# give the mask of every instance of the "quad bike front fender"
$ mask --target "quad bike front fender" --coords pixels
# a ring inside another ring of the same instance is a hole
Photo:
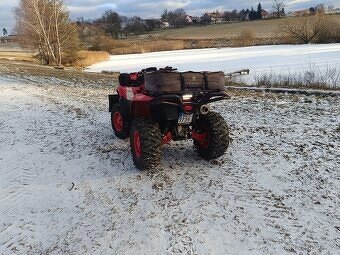
[[[108,95],[109,99],[109,112],[112,112],[113,106],[118,103],[119,103],[119,95],[117,94],[113,95]]]

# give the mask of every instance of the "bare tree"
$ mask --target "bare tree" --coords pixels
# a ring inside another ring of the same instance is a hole
[[[63,57],[70,48],[75,48],[78,41],[76,26],[70,22],[68,11],[66,11],[63,0],[20,0],[19,6],[15,9],[16,19],[16,31],[21,36],[22,42],[26,45],[37,49],[42,60],[49,64],[53,63],[61,66]]]
[[[335,5],[332,4],[328,5],[327,9],[330,13],[331,12],[334,10],[334,6]]]
[[[273,3],[272,7],[274,10],[274,12],[279,19],[284,13],[284,9],[285,5],[284,0],[280,1],[282,0],[274,0]]]
[[[162,15],[162,20],[166,15],[166,19],[172,27],[181,27],[186,25],[187,23],[185,17],[186,19],[186,13],[184,9],[182,8],[180,8],[173,11],[170,11],[164,10],[164,12]]]
[[[119,38],[118,34],[122,27],[123,20],[127,18],[125,17],[120,16],[117,12],[111,10],[107,10],[102,16],[101,18],[95,20],[95,23],[99,24],[106,32],[117,39]]]
[[[331,20],[323,14],[318,14],[314,16],[304,17],[297,19],[292,20],[286,24],[281,28],[283,33],[285,37],[299,43],[309,43],[317,39],[318,35],[327,31]]]
[[[136,36],[146,32],[146,27],[143,21],[140,17],[136,16],[134,16],[128,20],[128,23],[126,29],[129,32],[131,32],[135,34]]]

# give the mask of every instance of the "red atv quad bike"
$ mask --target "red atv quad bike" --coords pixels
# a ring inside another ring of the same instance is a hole
[[[193,143],[201,157],[207,160],[215,159],[223,155],[229,146],[229,135],[227,123],[220,114],[209,110],[207,104],[229,98],[224,89],[225,76],[223,72],[178,72],[170,67],[160,69],[148,68],[136,73],[121,74],[119,78],[119,84],[116,95],[109,95],[109,110],[111,114],[112,127],[117,137],[121,139],[130,138],[131,151],[136,168],[143,170],[153,168],[160,164],[162,152],[162,145],[169,143],[171,140],[175,141],[193,139]]]

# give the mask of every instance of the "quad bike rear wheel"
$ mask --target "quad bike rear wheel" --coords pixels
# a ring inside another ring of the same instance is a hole
[[[120,110],[119,104],[115,104],[112,109],[111,114],[111,121],[112,127],[114,131],[116,136],[121,139],[125,139],[129,137],[129,123],[123,116]]]
[[[215,112],[210,112],[205,115],[201,115],[197,123],[196,128],[202,135],[203,139],[199,140],[194,140],[194,144],[197,150],[199,155],[203,158],[207,160],[215,159],[223,155],[226,151],[229,145],[229,130],[227,124],[224,119],[221,115]]]
[[[137,168],[141,170],[146,170],[151,169],[155,167],[160,164],[162,151],[161,150],[162,138],[158,123],[151,119],[142,118],[138,118],[132,121],[130,132],[130,141],[131,151],[133,158],[134,163]]]

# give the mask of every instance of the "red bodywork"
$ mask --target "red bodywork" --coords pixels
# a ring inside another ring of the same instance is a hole
[[[137,157],[140,157],[141,155],[141,149],[140,136],[138,131],[136,130],[134,133],[134,146],[135,152]]]
[[[123,119],[120,113],[121,112],[115,112],[115,115],[114,113],[112,122],[113,123],[116,130],[120,132],[121,131],[123,130]]]
[[[171,139],[172,141],[172,136],[171,132],[167,132],[166,135],[165,133],[162,139],[162,145],[170,143]]]
[[[203,133],[198,133],[194,131],[192,131],[192,135],[191,133],[192,138],[198,142],[203,148],[208,148],[209,146],[210,141],[209,137],[209,133],[207,131],[201,132]]]
[[[144,90],[144,86],[143,84],[137,87],[126,86],[122,86],[120,85],[117,90],[118,93],[120,98],[127,99],[125,100],[131,101],[131,105],[130,112],[132,116],[136,117],[151,116],[151,114],[148,102],[152,100],[154,98],[147,95],[143,94]]]

